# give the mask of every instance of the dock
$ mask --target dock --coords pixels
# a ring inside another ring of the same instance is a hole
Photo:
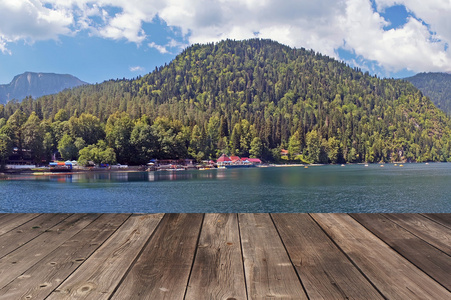
[[[451,299],[451,214],[331,214],[315,213],[307,214],[232,213],[180,214],[176,213],[158,214],[20,214],[0,214],[0,299],[96,299],[220,299],[227,300],[252,299]]]

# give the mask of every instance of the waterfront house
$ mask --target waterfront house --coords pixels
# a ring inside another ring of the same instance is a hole
[[[240,157],[236,156],[230,156],[230,161],[231,159],[232,163],[235,163],[240,162]]]
[[[260,164],[263,162],[258,158],[248,158],[247,161],[253,164]]]
[[[222,166],[229,165],[232,161],[229,157],[224,154],[223,154],[218,158],[217,163],[218,166]]]

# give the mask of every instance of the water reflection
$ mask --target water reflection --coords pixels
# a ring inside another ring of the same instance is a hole
[[[46,175],[0,175],[0,212],[451,212],[450,196],[451,192],[451,169],[449,164],[409,164],[401,168],[386,164],[384,168],[374,165],[359,165],[310,167],[272,168],[137,172],[96,172]]]
[[[227,176],[224,171],[212,170],[205,170],[201,171],[163,171],[141,172],[94,172],[65,174],[23,174],[1,175],[0,180],[13,181],[28,181],[32,180],[37,181],[47,181],[65,183],[79,183],[102,182],[138,182],[171,181],[190,180],[213,179],[223,179]],[[237,179],[240,175],[231,173],[227,175]]]

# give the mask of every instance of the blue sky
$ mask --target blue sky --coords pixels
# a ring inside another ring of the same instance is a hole
[[[117,78],[132,78],[151,72],[157,67],[169,62],[185,48],[194,43],[216,42],[225,39],[269,38],[293,47],[302,47],[320,52],[381,77],[407,77],[419,72],[451,72],[451,51],[448,46],[451,40],[451,1],[431,0],[287,0],[283,1],[275,0],[109,0],[1,0],[0,5],[0,84],[9,83],[13,77],[26,71],[71,74],[89,83],[94,83]]]

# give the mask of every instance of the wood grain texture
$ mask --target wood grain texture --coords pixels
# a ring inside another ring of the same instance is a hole
[[[361,225],[350,216],[346,214],[312,214],[313,217],[325,231],[386,298],[391,299],[448,299],[451,295],[446,289],[400,255],[392,249],[383,241],[378,238]]]
[[[391,299],[451,299],[451,292],[446,289],[450,273],[449,238],[451,227],[447,226],[451,214],[238,214],[133,214],[32,214],[1,214],[0,221],[7,229],[0,237],[0,249],[4,254],[0,259],[0,299],[195,299],[307,299],[376,299],[382,296]]]
[[[448,228],[439,223],[434,222],[434,221],[419,214],[383,214],[383,216],[399,225],[408,231],[422,239],[426,242],[430,244],[451,256],[451,229]]]
[[[379,214],[351,214],[355,219],[396,251],[449,290],[451,290],[451,257],[406,230],[397,224],[391,221],[384,216]],[[404,219],[409,217],[404,214]]]
[[[20,213],[16,213],[14,214],[7,214],[3,215],[0,219],[0,235],[2,235],[7,232],[14,229],[15,228],[22,225],[27,222],[38,216],[40,214],[30,214]]]
[[[44,299],[94,252],[124,221],[128,218],[129,214],[107,214],[99,217],[81,231],[52,252],[9,284],[0,290],[0,299]]]
[[[269,215],[270,214],[239,214],[239,224],[241,234],[246,283],[249,299],[308,299],[304,290],[275,227]]]
[[[154,215],[133,215],[91,256],[68,278],[46,299],[93,299],[97,300],[109,298],[118,285],[130,266],[134,261],[162,218],[162,214]]]
[[[0,258],[4,256],[23,245],[40,235],[65,219],[71,215],[69,214],[42,214],[30,220],[28,220],[23,224],[8,232],[0,236]]]
[[[308,214],[272,214],[273,219],[276,226],[287,249],[289,255],[301,279],[309,299],[383,299],[381,295],[337,247]]]
[[[247,299],[244,281],[244,275],[237,215],[235,214],[207,214],[204,219],[196,256],[185,299],[234,299],[238,300],[243,299]]]
[[[57,248],[89,224],[99,216],[96,214],[76,214],[78,215],[73,215],[54,226],[26,244],[0,259],[0,288],[2,288]]]
[[[138,259],[129,272],[115,294],[113,295],[112,299],[137,299],[141,300],[146,299],[168,299],[172,300],[183,299],[185,294],[188,281],[193,262],[203,218],[203,214],[166,214],[162,220],[160,225]]]
[[[429,213],[423,215],[430,219],[435,221],[451,229],[451,213],[437,213],[435,214]]]

